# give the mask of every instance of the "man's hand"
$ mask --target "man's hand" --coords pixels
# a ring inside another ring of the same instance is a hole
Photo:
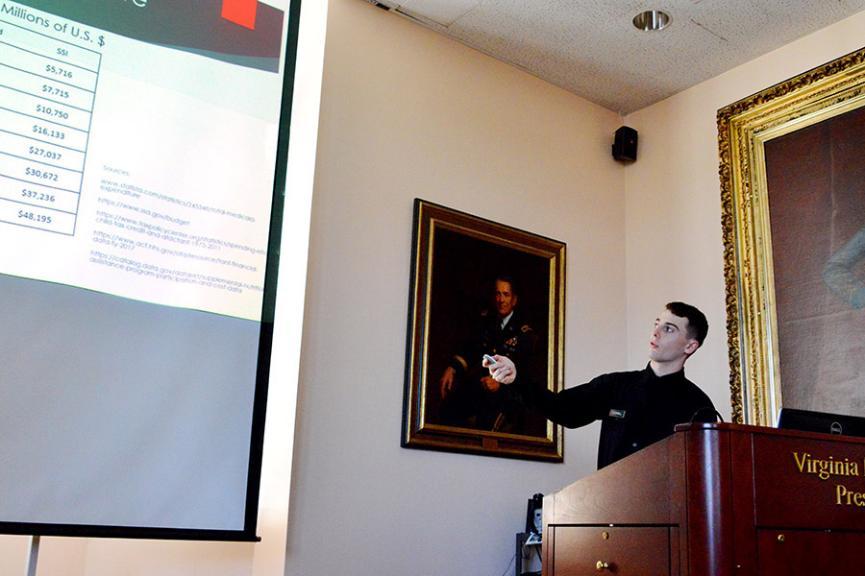
[[[482,387],[488,392],[497,392],[501,386],[501,383],[500,383],[490,376],[485,376],[481,378]]]
[[[439,382],[440,390],[440,395],[442,399],[445,399],[452,389],[454,384],[454,379],[456,371],[454,368],[449,366],[445,370]]]
[[[510,359],[504,356],[494,354],[493,358],[496,362],[492,365],[484,359],[483,366],[488,368],[491,376],[496,381],[502,384],[508,385],[513,383],[517,375],[516,367]]]

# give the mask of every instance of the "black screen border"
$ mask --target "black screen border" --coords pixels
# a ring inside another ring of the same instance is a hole
[[[258,510],[265,425],[273,335],[285,192],[297,54],[301,0],[288,0],[288,27],[286,33],[285,57],[270,223],[266,261],[256,378],[253,404],[244,524],[243,530],[221,530],[50,523],[6,522],[0,520],[0,534],[19,535],[138,539],[255,542],[262,540],[257,534]]]

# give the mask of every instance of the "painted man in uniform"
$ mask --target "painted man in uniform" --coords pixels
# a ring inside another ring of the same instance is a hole
[[[519,298],[513,277],[502,275],[495,279],[494,305],[495,314],[485,311],[474,334],[451,359],[439,381],[443,420],[448,424],[501,432],[505,432],[520,428],[524,417],[525,407],[517,387],[503,386],[490,375],[481,363],[483,354],[498,354],[512,358],[531,371],[532,359],[537,343],[537,335],[528,323],[521,319],[517,309]]]

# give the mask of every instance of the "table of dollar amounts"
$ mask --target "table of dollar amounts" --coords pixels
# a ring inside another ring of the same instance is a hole
[[[101,54],[0,19],[0,222],[28,227],[61,234],[74,235],[95,94],[101,60]]]

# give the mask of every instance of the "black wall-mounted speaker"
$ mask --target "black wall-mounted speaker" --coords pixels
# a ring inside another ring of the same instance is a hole
[[[638,134],[636,130],[626,126],[622,126],[615,131],[614,142],[612,148],[612,155],[615,160],[625,162],[632,162],[637,160],[637,152]]]

